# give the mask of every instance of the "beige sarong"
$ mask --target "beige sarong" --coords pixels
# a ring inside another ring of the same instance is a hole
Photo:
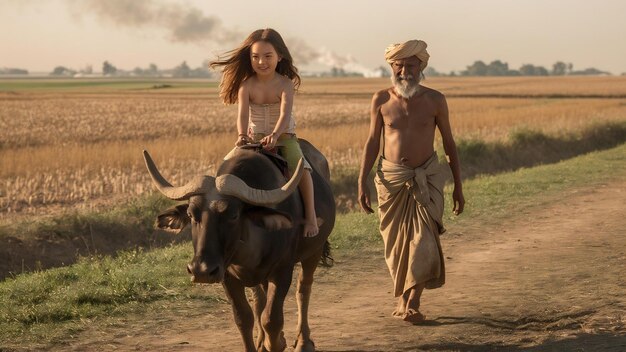
[[[393,163],[381,157],[375,179],[378,195],[380,223],[380,231],[384,241],[386,261],[394,282],[394,293],[397,298],[415,285],[423,283],[429,289],[441,287],[445,282],[445,273],[444,260],[439,237],[445,230],[442,224],[444,202],[443,191],[446,175],[435,152],[429,160],[419,167],[414,169]]]

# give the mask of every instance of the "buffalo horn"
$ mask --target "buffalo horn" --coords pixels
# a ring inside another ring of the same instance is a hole
[[[280,188],[272,190],[262,190],[253,188],[249,186],[237,176],[230,174],[221,175],[216,178],[215,183],[217,189],[219,193],[226,195],[234,196],[249,204],[263,206],[273,205],[281,202],[289,196],[297,187],[304,172],[303,159],[300,159],[296,170],[289,181]]]
[[[199,194],[203,194],[208,192],[215,187],[215,181],[213,177],[209,176],[199,176],[193,179],[184,186],[174,187],[164,178],[158,170],[154,162],[147,151],[145,149],[143,152],[145,163],[153,182],[156,187],[162,194],[171,199],[176,200],[184,200],[189,199],[190,196]]]

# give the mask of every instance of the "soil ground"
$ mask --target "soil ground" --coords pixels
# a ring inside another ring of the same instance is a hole
[[[447,283],[440,289],[424,291],[421,310],[428,320],[422,325],[411,325],[390,316],[397,303],[391,292],[391,279],[380,250],[337,256],[334,268],[317,270],[310,311],[311,335],[320,351],[626,351],[626,248],[626,181],[620,180],[595,188],[569,191],[557,203],[545,204],[525,213],[512,214],[509,220],[487,228],[477,223],[462,229],[452,227],[442,238],[447,270]],[[145,315],[125,317],[123,321],[105,326],[95,325],[52,349],[56,350],[223,351],[242,351],[241,339],[232,319],[230,306],[224,301],[211,312],[198,311],[192,304],[186,309],[153,311]],[[297,320],[295,298],[291,291],[285,305],[285,335],[289,342],[294,340]]]

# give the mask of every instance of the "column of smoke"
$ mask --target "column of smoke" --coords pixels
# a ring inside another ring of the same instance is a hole
[[[168,3],[157,0],[68,0],[71,12],[79,19],[86,15],[94,15],[103,22],[118,26],[132,29],[139,28],[152,28],[165,30],[168,39],[173,42],[195,44],[208,47],[218,45],[225,51],[235,47],[249,34],[226,28],[218,17],[205,15],[201,9],[190,5]],[[367,77],[374,75],[373,71],[362,66],[350,55],[340,55],[324,48],[318,49],[311,46],[299,38],[284,37],[296,64],[300,67],[315,63],[343,69],[348,72],[358,72]]]

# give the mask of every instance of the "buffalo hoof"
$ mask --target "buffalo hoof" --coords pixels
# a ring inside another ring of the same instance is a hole
[[[295,347],[293,352],[315,352],[315,346],[313,342],[314,341],[308,340],[309,341],[304,341],[298,340]]]
[[[277,346],[270,346],[274,348],[269,349],[264,345],[259,348],[258,352],[280,352],[284,351],[287,347],[287,343],[285,338],[284,336],[284,332],[281,331],[279,338],[278,336]]]

